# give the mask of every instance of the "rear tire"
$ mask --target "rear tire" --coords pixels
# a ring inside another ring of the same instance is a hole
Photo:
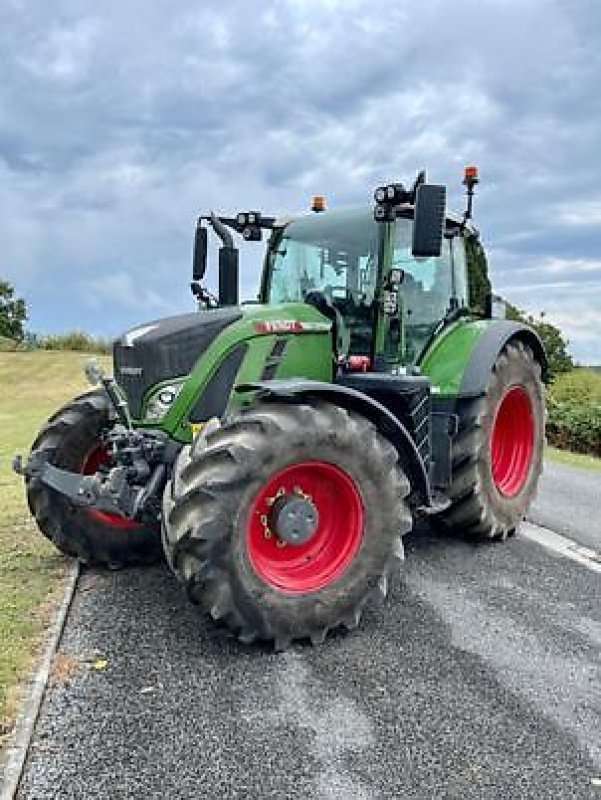
[[[506,345],[495,363],[484,396],[464,402],[460,410],[459,430],[453,444],[453,477],[449,493],[452,503],[450,509],[433,521],[446,532],[477,539],[504,539],[515,531],[534,498],[542,469],[545,415],[541,369],[531,350],[520,341],[514,341]]]
[[[284,649],[292,640],[309,638],[314,644],[323,641],[328,631],[338,626],[357,627],[365,603],[374,592],[386,593],[387,578],[395,556],[402,557],[401,537],[412,528],[412,515],[404,500],[410,485],[398,465],[396,449],[364,418],[327,403],[303,404],[263,403],[244,411],[220,428],[182,450],[164,494],[163,539],[168,562],[185,587],[190,599],[216,620],[227,626],[245,643],[258,639],[275,641],[276,649]],[[308,498],[318,512],[318,522],[308,541],[298,545],[283,543],[273,522],[278,495],[286,502],[299,497]]]
[[[152,527],[131,521],[125,518],[75,506],[66,497],[42,484],[39,479],[31,478],[26,483],[28,505],[40,530],[62,553],[79,558],[82,563],[103,565],[116,569],[132,564],[153,562],[161,558],[160,526]],[[31,451],[57,467],[78,473],[95,471],[95,465],[100,459],[101,432],[112,424],[109,401],[103,390],[95,390],[76,398],[53,415],[38,434]]]

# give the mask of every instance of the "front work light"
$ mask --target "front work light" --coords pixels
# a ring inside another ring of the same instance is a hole
[[[162,386],[153,391],[150,396],[146,405],[145,420],[151,422],[159,422],[164,418],[179,395],[184,385],[185,379],[180,382]]]
[[[236,224],[241,228],[257,226],[260,226],[261,220],[261,214],[258,212],[241,212],[236,215]]]
[[[374,193],[374,198],[377,203],[382,203],[398,205],[399,204],[408,201],[408,194],[402,183],[396,183],[378,187]]]
[[[376,222],[392,222],[395,218],[394,208],[404,203],[411,202],[411,193],[406,190],[402,183],[394,183],[378,187],[374,193],[374,197],[376,204],[374,211],[374,218]]]

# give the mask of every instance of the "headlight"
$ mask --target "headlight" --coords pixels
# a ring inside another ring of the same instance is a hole
[[[148,421],[160,421],[165,417],[181,391],[185,382],[163,386],[153,392],[150,396],[146,406],[145,419]]]

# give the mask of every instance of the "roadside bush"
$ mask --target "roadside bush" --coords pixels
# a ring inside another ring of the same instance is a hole
[[[104,354],[110,353],[112,344],[110,340],[102,337],[94,337],[82,331],[73,331],[62,334],[52,334],[35,337],[35,347],[39,349],[50,350],[64,350]]]
[[[556,402],[580,405],[594,403],[601,404],[601,375],[591,369],[580,367],[558,376],[550,386],[549,393]]]
[[[560,448],[601,457],[601,404],[595,404],[579,406],[568,403],[559,403],[551,400],[548,406],[547,437],[550,444]]]
[[[568,342],[561,330],[549,322],[546,318],[545,312],[541,311],[538,318],[524,312],[507,302],[507,318],[516,321],[529,325],[537,332],[544,346],[548,360],[548,381],[553,381],[562,374],[571,372],[574,368],[574,362],[568,351]]]
[[[0,352],[22,352],[32,348],[27,345],[26,337],[20,340],[11,339],[11,338],[0,335]]]
[[[4,336],[0,335],[0,352],[5,352],[17,349],[17,344],[14,340]]]
[[[548,412],[547,429],[547,437],[552,446],[601,457],[601,376],[593,371],[585,368],[576,368],[568,373],[558,376],[549,389],[547,401]]]

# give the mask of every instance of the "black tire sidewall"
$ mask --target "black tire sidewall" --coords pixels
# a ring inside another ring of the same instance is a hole
[[[285,627],[293,629],[296,614],[305,626],[309,619],[311,627],[322,628],[335,615],[342,616],[349,605],[356,606],[373,590],[390,557],[390,541],[382,533],[383,520],[389,525],[396,508],[395,500],[382,490],[382,475],[374,473],[354,452],[350,458],[342,458],[339,449],[326,442],[322,444],[313,443],[299,447],[292,458],[276,452],[264,462],[261,471],[237,498],[237,511],[232,521],[229,536],[231,544],[228,561],[231,585],[239,601],[251,615],[254,622],[265,636],[274,625],[279,630]],[[262,488],[276,472],[288,466],[306,460],[323,461],[337,466],[350,477],[361,499],[364,514],[361,541],[357,552],[342,574],[331,583],[319,589],[305,593],[287,593],[273,587],[257,575],[251,562],[248,550],[248,530],[253,502]]]

